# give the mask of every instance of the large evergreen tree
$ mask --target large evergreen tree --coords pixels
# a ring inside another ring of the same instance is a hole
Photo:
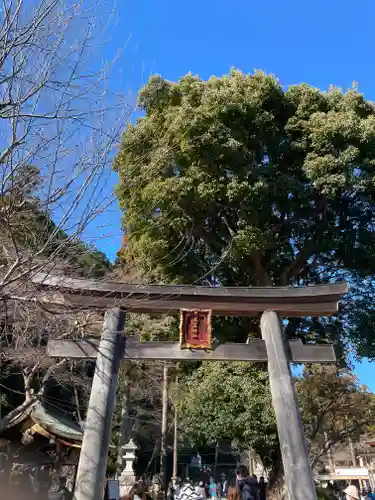
[[[305,84],[284,89],[274,77],[259,72],[249,75],[233,70],[229,75],[204,81],[189,74],[174,84],[154,75],[139,94],[139,105],[146,115],[127,129],[115,164],[120,177],[118,194],[124,214],[124,227],[128,236],[127,256],[152,279],[159,281],[232,285],[307,285],[345,279],[350,281],[350,293],[342,305],[339,315],[331,319],[295,319],[289,322],[287,330],[289,336],[309,336],[310,340],[332,339],[339,345],[339,339],[355,344],[358,355],[375,356],[374,323],[375,292],[372,277],[375,267],[374,211],[375,191],[375,106],[354,88],[346,92],[336,88],[323,92]],[[238,336],[246,337],[256,326],[242,320],[234,320]],[[217,332],[227,323],[222,322],[215,327]]]

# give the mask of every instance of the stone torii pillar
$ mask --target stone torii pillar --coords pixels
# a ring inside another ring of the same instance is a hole
[[[306,442],[298,403],[295,392],[290,368],[288,347],[284,337],[281,321],[278,314],[273,311],[265,311],[261,317],[261,333],[266,345],[268,360],[268,369],[272,401],[275,413],[284,469],[286,485],[290,500],[316,500],[316,491]]]
[[[106,312],[103,329],[99,346],[89,403],[76,479],[73,500],[103,500],[105,482],[112,418],[116,402],[116,387],[120,363],[124,356],[125,342],[124,332],[125,314],[121,309],[115,308]]]

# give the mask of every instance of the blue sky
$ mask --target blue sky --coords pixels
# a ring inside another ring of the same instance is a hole
[[[326,90],[330,84],[346,88],[355,81],[368,99],[375,100],[375,42],[372,34],[375,15],[375,0],[363,0],[356,2],[345,0],[286,1],[274,0],[262,1],[240,0],[192,0],[185,2],[142,0],[119,0],[117,20],[111,28],[102,58],[112,57],[118,48],[125,45],[125,49],[112,74],[113,89],[129,92],[134,96],[141,85],[146,82],[150,74],[157,73],[170,80],[175,80],[189,71],[198,74],[202,78],[226,73],[233,65],[246,73],[258,69],[275,74],[285,86],[305,82]],[[110,256],[114,256],[120,244],[120,214],[115,208],[103,216],[103,224],[112,235],[110,240],[106,239],[100,245]],[[375,391],[374,364],[364,362],[355,366],[361,381]]]

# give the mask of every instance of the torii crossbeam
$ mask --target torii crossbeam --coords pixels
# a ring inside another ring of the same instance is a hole
[[[32,282],[40,287],[41,294],[39,299],[50,304],[55,304],[60,307],[72,308],[105,310],[117,306],[130,312],[145,313],[160,313],[175,312],[181,309],[204,309],[211,310],[213,315],[222,316],[257,316],[267,310],[272,310],[285,317],[320,316],[333,315],[337,311],[339,298],[348,291],[346,282],[303,287],[220,287],[164,285],[147,285],[129,284],[113,281],[97,281],[39,274],[33,278]]]
[[[323,285],[303,287],[213,287],[158,285],[132,285],[119,282],[100,282],[62,277],[38,275],[33,280],[39,290],[38,300],[45,305],[72,310],[100,309],[107,310],[101,340],[66,341],[50,340],[48,347],[49,356],[76,359],[96,359],[96,364],[85,428],[74,496],[74,500],[101,500],[105,476],[111,420],[114,409],[117,378],[119,364],[122,358],[134,359],[250,361],[268,361],[269,377],[283,460],[289,500],[316,500],[316,493],[300,416],[290,369],[290,362],[307,363],[326,363],[335,361],[332,345],[305,345],[298,341],[285,341],[280,317],[327,316],[337,312],[339,298],[347,292],[347,284],[343,282]],[[168,342],[147,342],[143,344],[129,336],[125,347],[124,325],[125,311],[158,313],[175,312],[182,309],[197,310],[209,310],[212,314],[224,316],[261,316],[261,327],[262,339],[251,340],[246,344],[214,344],[208,349],[182,349],[178,343]]]

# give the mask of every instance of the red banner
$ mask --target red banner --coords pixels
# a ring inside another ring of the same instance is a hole
[[[211,310],[188,310],[182,309],[180,312],[180,344],[181,348],[206,349],[211,349],[212,338],[211,325]]]

